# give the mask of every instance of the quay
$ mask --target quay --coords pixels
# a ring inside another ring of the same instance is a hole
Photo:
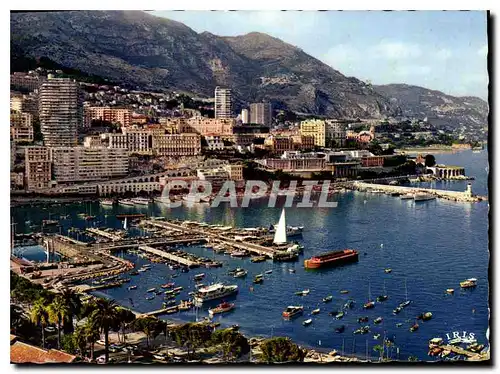
[[[457,191],[425,188],[379,184],[370,183],[355,181],[353,185],[354,190],[364,191],[373,190],[391,193],[409,194],[424,193],[434,195],[439,198],[442,198],[454,201],[473,202],[487,200],[487,197],[475,195],[472,194],[470,183],[465,191]]]
[[[149,316],[157,316],[165,314],[172,314],[170,313],[179,311],[177,305],[176,305],[148,312],[142,314],[140,315],[144,317]]]
[[[113,241],[118,241],[123,239],[123,237],[119,235],[109,232],[96,228],[88,228],[85,230],[93,234],[109,239]]]
[[[139,246],[139,250],[153,254],[159,257],[165,258],[171,261],[187,266],[191,268],[199,267],[202,263],[197,261],[189,260],[191,259],[184,258],[175,254],[153,248],[149,246],[143,245],[145,246]]]
[[[217,233],[210,230],[205,230],[202,228],[189,227],[173,222],[153,220],[148,220],[144,223],[164,229],[168,229],[180,231],[187,233],[194,233],[205,236],[209,242],[214,242],[228,245],[239,249],[246,250],[254,254],[267,256],[274,260],[276,254],[284,251],[263,246],[258,244],[246,242],[240,242],[228,238],[223,232]]]

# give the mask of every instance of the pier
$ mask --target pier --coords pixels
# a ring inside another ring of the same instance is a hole
[[[109,239],[113,241],[118,241],[123,239],[123,237],[119,235],[112,233],[96,228],[88,228],[85,230],[93,234]]]
[[[150,253],[159,257],[165,258],[171,261],[190,267],[191,268],[198,267],[202,264],[200,262],[194,261],[177,255],[169,252],[163,251],[145,245],[143,246],[139,246],[139,250],[141,250]]]
[[[354,189],[362,191],[373,190],[391,193],[409,194],[424,193],[433,195],[437,197],[455,201],[472,202],[487,200],[487,197],[473,195],[469,184],[469,188],[465,191],[458,191],[434,189],[415,187],[380,184],[367,183],[356,181],[353,184]]]
[[[168,229],[179,231],[186,233],[193,233],[205,236],[211,242],[221,243],[238,249],[245,250],[254,254],[267,256],[273,259],[278,252],[284,252],[281,250],[275,249],[263,246],[258,244],[246,242],[240,242],[228,238],[222,231],[214,232],[210,229],[198,228],[190,226],[190,227],[180,224],[164,221],[147,220],[145,223],[159,228]]]

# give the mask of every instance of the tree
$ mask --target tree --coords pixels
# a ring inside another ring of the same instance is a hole
[[[121,331],[124,343],[126,340],[126,330],[129,325],[136,319],[135,314],[128,309],[120,307],[118,307],[118,315],[119,321],[118,320],[119,327],[118,334],[118,338],[121,336],[119,335],[120,331]]]
[[[378,345],[378,344],[373,347],[373,349],[374,351],[379,353],[380,357],[379,360],[382,360],[383,359],[384,347],[382,345]]]
[[[305,354],[305,352],[288,338],[282,337],[276,337],[269,339],[265,340],[260,346],[263,356],[263,361],[270,363],[279,362],[279,363],[303,361]]]
[[[94,356],[94,349],[95,343],[100,337],[99,327],[93,317],[88,317],[85,324],[79,332],[84,336],[86,343],[90,344],[90,360],[93,360]]]
[[[46,300],[42,298],[38,298],[34,303],[30,311],[30,319],[33,323],[41,328],[42,348],[46,347],[45,346],[45,328],[47,325],[49,320],[47,311]]]
[[[61,341],[61,326],[64,319],[66,319],[69,312],[69,309],[65,301],[62,296],[58,295],[54,299],[51,304],[48,305],[47,309],[49,320],[49,322],[53,323],[57,325],[58,334],[57,338],[58,350],[62,346],[60,345]]]
[[[105,350],[105,363],[107,363],[109,359],[109,331],[118,327],[119,323],[119,314],[116,302],[114,300],[98,299],[88,305],[86,312],[86,316],[90,317],[94,321],[96,329],[104,334]]]
[[[434,156],[430,154],[429,154],[425,156],[425,166],[428,167],[432,167],[436,165],[436,161]]]
[[[137,331],[141,331],[145,333],[147,346],[149,349],[150,345],[150,340],[154,338],[164,331],[164,327],[160,320],[152,316],[148,316],[136,319],[134,322],[134,329]]]
[[[87,352],[87,345],[89,341],[87,333],[85,326],[78,326],[73,334],[71,335],[74,341],[74,344],[77,349],[79,353],[82,357],[86,356]],[[96,341],[99,338],[97,337]]]
[[[223,354],[225,358],[237,358],[250,352],[250,347],[246,338],[239,332],[231,328],[226,329],[218,330],[212,334],[212,340],[214,344],[221,345],[222,347]]]
[[[63,288],[61,294],[61,296],[65,304],[68,309],[67,317],[63,320],[63,328],[65,333],[70,333],[74,331],[73,321],[74,317],[79,317],[82,312],[82,302],[79,294],[72,289],[68,288]]]
[[[63,350],[71,354],[75,354],[78,353],[78,347],[76,339],[76,335],[74,333],[70,334],[66,334],[62,337],[61,342],[61,346]]]

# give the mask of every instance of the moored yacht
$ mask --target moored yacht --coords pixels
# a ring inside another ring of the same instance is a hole
[[[434,195],[426,193],[417,193],[416,195],[415,193],[414,200],[416,202],[433,200],[437,198]]]
[[[142,205],[147,206],[149,203],[150,202],[149,199],[137,197],[130,200],[133,204],[138,205]]]
[[[118,201],[119,205],[129,206],[133,206],[135,205],[133,201],[129,199],[123,199]]]
[[[102,199],[104,200],[100,200],[100,205],[103,206],[112,207],[114,205],[114,201],[110,199]]]
[[[212,285],[198,289],[195,294],[194,299],[195,303],[201,303],[225,297],[234,294],[238,292],[238,285],[225,285],[221,283],[217,283]]]

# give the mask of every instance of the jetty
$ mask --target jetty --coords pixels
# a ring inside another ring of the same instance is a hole
[[[220,230],[214,230],[207,226],[202,226],[194,227],[194,225],[187,225],[187,222],[179,223],[171,221],[146,220],[142,223],[165,229],[168,229],[182,232],[186,234],[196,234],[205,236],[209,242],[213,242],[227,245],[237,249],[244,250],[259,255],[267,256],[273,259],[275,255],[284,251],[282,250],[276,249],[253,243],[237,241],[229,238],[225,232]]]
[[[159,250],[149,246],[145,245],[143,246],[139,246],[138,249],[163,258],[169,259],[167,260],[174,262],[193,268],[201,266],[202,264],[201,262],[182,257],[176,254],[170,252]]]

